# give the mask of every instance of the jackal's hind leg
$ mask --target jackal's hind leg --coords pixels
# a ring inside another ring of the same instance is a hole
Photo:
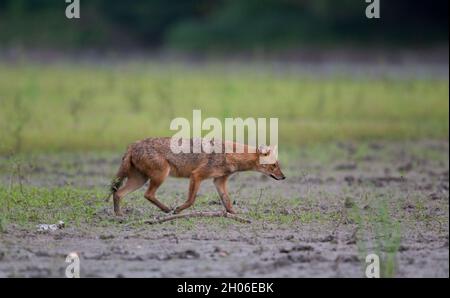
[[[148,178],[143,175],[140,173],[135,169],[131,169],[126,182],[124,186],[121,187],[118,191],[113,194],[114,207],[114,211],[117,216],[122,216],[123,214],[121,211],[120,207],[120,203],[123,197],[124,197],[128,194],[138,189],[143,186],[148,179]]]
[[[154,204],[160,209],[164,212],[168,213],[172,210],[156,198],[156,192],[157,190],[167,177],[170,171],[170,166],[167,164],[162,170],[155,172],[154,170],[151,174],[150,179],[150,184],[148,189],[144,195],[145,198],[149,201]]]

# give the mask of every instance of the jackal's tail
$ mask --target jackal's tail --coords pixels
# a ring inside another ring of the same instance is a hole
[[[116,175],[111,182],[109,192],[110,190],[107,200],[108,200],[110,196],[114,194],[119,189],[122,184],[123,180],[127,177],[131,166],[131,148],[129,147],[126,152],[122,158],[122,162],[118,171]]]

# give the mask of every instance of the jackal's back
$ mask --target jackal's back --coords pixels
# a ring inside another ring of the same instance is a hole
[[[221,153],[173,153],[170,146],[171,138],[167,137],[161,138],[149,138],[136,142],[130,146],[131,158],[133,165],[140,171],[144,173],[162,168],[168,164],[170,167],[170,175],[178,177],[189,177],[193,171],[203,171],[204,176],[220,176],[226,173],[230,170],[226,162],[225,154]],[[190,139],[190,152],[193,152],[194,141]]]

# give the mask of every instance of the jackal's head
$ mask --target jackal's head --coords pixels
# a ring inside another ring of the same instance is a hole
[[[286,178],[284,174],[282,173],[279,162],[277,159],[277,148],[273,146],[260,145],[257,150],[258,156],[258,161],[256,167],[256,171],[260,172],[277,180],[282,180]]]

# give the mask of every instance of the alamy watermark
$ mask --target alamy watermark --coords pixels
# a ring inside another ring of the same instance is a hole
[[[65,274],[66,278],[80,278],[80,259],[77,253],[76,252],[72,252],[67,255],[65,262],[70,264],[66,267]]]
[[[75,18],[79,19],[80,17],[80,0],[65,0],[66,3],[68,3],[67,8],[66,6],[65,14],[68,19],[72,19]]]
[[[366,17],[370,19],[375,18],[379,19],[380,17],[380,0],[365,0],[366,3],[370,3],[369,4],[366,8],[365,13]]]
[[[278,149],[278,118],[248,118],[244,119],[240,118],[224,118],[225,128],[223,128],[221,119],[210,117],[202,120],[202,114],[201,110],[193,110],[192,122],[185,118],[180,117],[172,120],[170,124],[170,130],[177,131],[172,137],[170,145],[171,151],[176,154],[183,153],[255,153],[258,151],[262,153],[268,152],[272,153],[260,161],[264,164],[271,164],[276,162]],[[202,138],[202,132],[209,132],[204,136]]]
[[[367,265],[366,269],[365,274],[367,278],[380,278],[380,259],[378,255],[376,254],[370,254],[368,255],[367,255],[365,260]]]

